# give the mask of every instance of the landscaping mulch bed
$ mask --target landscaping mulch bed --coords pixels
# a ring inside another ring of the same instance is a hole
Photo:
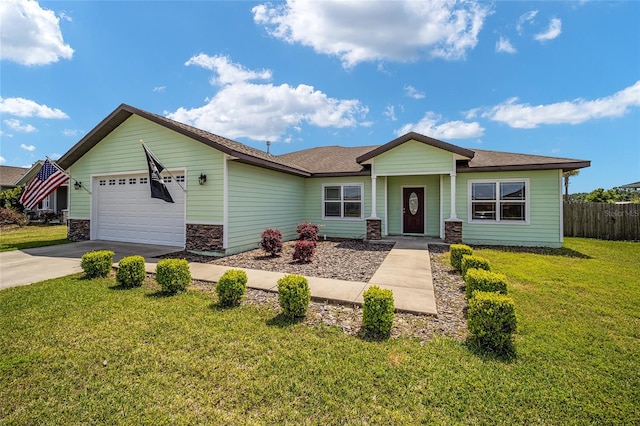
[[[182,252],[169,255],[175,257],[183,257],[192,262],[209,263],[234,267],[265,270],[311,276],[366,282],[371,278],[393,246],[382,244],[371,244],[353,240],[319,241],[313,263],[306,264],[292,261],[294,242],[284,243],[283,252],[279,257],[266,256],[262,250],[254,250],[218,259]],[[442,258],[442,254],[448,252],[448,246],[440,245],[429,245],[438,316],[420,315],[396,312],[391,337],[412,337],[424,342],[432,339],[436,336],[447,336],[461,341],[467,338],[466,312],[467,302],[465,296],[463,279]],[[360,331],[362,320],[362,306],[347,304],[338,304],[314,300],[310,304],[307,315],[303,323],[311,326],[321,324],[338,327],[346,334],[357,335]],[[277,293],[248,289],[243,303],[279,310]],[[194,283],[195,287],[207,291],[214,291],[214,283],[199,281]]]

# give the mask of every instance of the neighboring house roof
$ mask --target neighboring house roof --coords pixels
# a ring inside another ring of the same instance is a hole
[[[18,186],[17,181],[29,170],[28,168],[11,166],[0,166],[0,186],[5,187],[14,187]]]
[[[623,185],[619,188],[636,189],[640,189],[640,181],[632,183],[629,184]]]
[[[45,160],[38,160],[29,168],[25,172],[16,182],[17,186],[27,185],[40,170],[41,167]]]
[[[370,170],[366,162],[404,143],[413,140],[459,155],[457,172],[555,169],[572,170],[590,166],[590,161],[493,151],[467,149],[414,132],[408,133],[382,145],[355,147],[328,146],[307,149],[277,156],[174,120],[127,105],[122,104],[68,151],[57,163],[62,169],[67,169],[116,128],[134,114],[210,146],[231,156],[241,162],[296,175],[308,177],[363,175],[370,175]]]

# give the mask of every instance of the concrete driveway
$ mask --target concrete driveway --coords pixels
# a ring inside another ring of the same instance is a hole
[[[0,253],[0,289],[29,284],[45,280],[82,272],[80,265],[82,255],[87,252],[97,250],[114,250],[114,263],[126,256],[141,255],[147,262],[162,255],[183,250],[183,247],[175,247],[94,240],[15,251],[4,252]]]

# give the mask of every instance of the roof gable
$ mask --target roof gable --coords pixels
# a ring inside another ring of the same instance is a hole
[[[362,163],[405,143],[412,140],[447,151],[454,153],[467,158],[473,158],[474,154],[474,151],[451,144],[414,132],[410,132],[372,150],[360,156],[355,160],[359,163]]]
[[[233,157],[239,161],[271,169],[302,176],[309,176],[310,172],[303,168],[278,157],[237,142],[205,131],[125,104],[121,105],[102,121],[57,161],[62,169],[67,169],[120,125],[134,114],[207,145]]]

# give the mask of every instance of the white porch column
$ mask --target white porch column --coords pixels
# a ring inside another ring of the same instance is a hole
[[[448,220],[457,220],[456,207],[456,171],[450,173],[450,179],[451,183],[450,192],[450,215]]]
[[[377,218],[377,207],[376,203],[377,193],[377,177],[373,175],[372,174],[371,181],[371,198],[372,196],[371,203],[371,218]]]

